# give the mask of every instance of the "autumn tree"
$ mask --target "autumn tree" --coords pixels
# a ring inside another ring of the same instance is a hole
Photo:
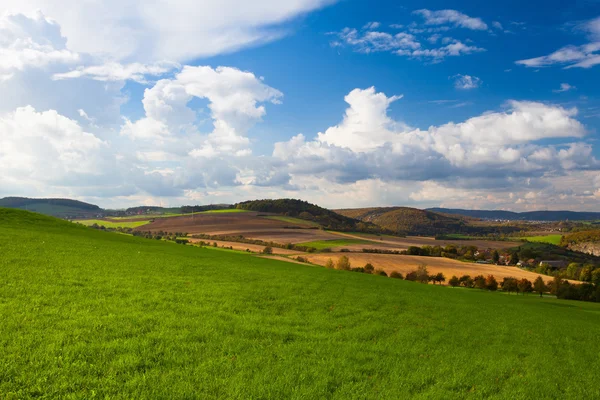
[[[428,272],[427,265],[423,263],[420,263],[418,267],[416,273],[416,280],[421,283],[427,283],[429,279],[429,275]]]
[[[534,291],[539,293],[541,298],[543,295],[543,294],[547,289],[546,285],[542,277],[540,276],[538,276],[535,281],[534,280],[533,287]]]
[[[341,256],[338,260],[336,264],[336,269],[341,270],[350,270],[351,268],[350,260],[349,260],[347,256]]]
[[[484,276],[480,275],[477,276],[473,278],[474,284],[475,287],[479,289],[486,289],[486,280]]]
[[[532,292],[533,291],[533,287],[531,282],[525,278],[523,278],[518,281],[518,290],[523,294]]]
[[[460,284],[461,285],[466,288],[471,288],[474,286],[474,282],[472,278],[468,275],[464,275],[459,278]]]
[[[456,287],[460,285],[460,281],[458,277],[457,276],[453,275],[448,282],[450,286],[455,287]]]
[[[518,293],[518,282],[515,278],[511,277],[504,277],[500,285],[500,286],[502,290],[508,292],[510,295],[510,292],[514,291]]]
[[[331,258],[329,258],[326,263],[325,266],[326,268],[330,269],[334,269],[334,263]]]
[[[499,262],[499,254],[497,250],[494,250],[492,253],[492,261],[494,264],[498,264]]]
[[[375,270],[374,266],[370,263],[368,263],[362,268],[364,268],[364,272],[368,274],[372,274]]]
[[[498,288],[498,283],[493,275],[488,275],[486,279],[485,280],[485,285],[488,290],[492,291],[496,291]]]

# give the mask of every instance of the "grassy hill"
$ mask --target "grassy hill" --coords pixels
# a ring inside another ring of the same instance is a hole
[[[342,231],[379,232],[384,229],[368,222],[362,221],[349,217],[301,200],[291,199],[279,199],[273,200],[269,199],[259,200],[247,201],[236,204],[236,208],[245,210],[281,214],[287,216],[315,222],[327,229]]]
[[[76,216],[89,216],[104,212],[101,208],[96,205],[91,204],[75,200],[56,198],[35,198],[13,197],[0,198],[0,207],[23,209],[57,217],[66,218]]]
[[[144,398],[153,399],[204,398],[275,398],[396,399],[409,397],[454,399],[473,398],[600,398],[600,387],[594,384],[600,367],[598,332],[600,328],[600,304],[439,287],[381,277],[282,262],[239,253],[199,248],[99,231],[25,211],[0,209],[0,348],[0,393],[7,398]]]

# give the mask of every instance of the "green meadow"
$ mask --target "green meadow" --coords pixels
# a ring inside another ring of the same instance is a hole
[[[145,225],[151,222],[150,220],[123,221],[118,220],[114,220],[110,221],[104,220],[91,219],[89,220],[79,220],[73,221],[86,226],[90,226],[96,224],[100,226],[103,226],[107,228],[134,228]]]
[[[312,247],[318,250],[321,250],[326,248],[330,248],[350,245],[361,244],[374,244],[373,241],[357,239],[338,239],[334,240],[323,240],[307,242],[299,243],[297,244],[308,247]]]
[[[547,243],[555,245],[559,245],[562,237],[563,236],[559,234],[555,234],[553,235],[534,236],[526,237],[522,237],[519,239],[525,240],[531,242]]]
[[[453,399],[600,398],[597,380],[600,369],[600,304],[524,296],[510,296],[489,292],[427,285],[377,276],[288,263],[234,252],[218,251],[101,231],[19,210],[0,209],[0,396],[4,398],[225,399]]]

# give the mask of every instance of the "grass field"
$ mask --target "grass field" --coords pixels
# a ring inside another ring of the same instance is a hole
[[[123,221],[115,220],[111,221],[92,219],[88,220],[79,220],[73,221],[83,225],[90,226],[94,224],[100,225],[109,228],[134,228],[148,224],[150,220]]]
[[[498,398],[600,398],[600,387],[595,384],[600,366],[600,304],[541,299],[536,296],[510,296],[475,290],[457,290],[375,276],[288,263],[245,254],[186,246],[99,231],[21,211],[0,209],[0,392],[3,398],[58,398],[215,399],[303,399]]]
[[[356,239],[341,239],[337,240],[323,240],[298,243],[299,245],[316,248],[317,250],[321,250],[327,248],[333,248],[351,245],[362,244],[373,244],[372,241]]]
[[[534,236],[526,237],[521,237],[520,239],[529,241],[530,242],[536,242],[547,243],[557,245],[559,245],[562,237],[562,235],[558,234],[553,235]]]
[[[318,223],[311,221],[301,219],[292,217],[282,216],[268,216],[263,218],[280,221],[292,224],[310,227],[317,227],[321,226]]]

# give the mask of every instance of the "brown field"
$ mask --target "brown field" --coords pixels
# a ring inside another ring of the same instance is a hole
[[[358,233],[352,233],[334,232],[335,235],[356,239],[371,240],[375,242],[392,246],[401,249],[406,249],[410,246],[440,246],[453,245],[458,247],[463,246],[475,246],[480,249],[502,249],[519,246],[521,242],[498,241],[484,240],[437,240],[433,237],[412,236],[402,237],[395,237],[386,235],[382,236],[366,235]]]
[[[260,253],[264,250],[265,246],[259,245],[236,242],[202,239],[195,239],[192,238],[188,239],[191,243],[197,243],[201,241],[212,243],[215,242],[217,243],[218,247],[231,247],[235,250],[245,251],[247,249],[255,253]],[[284,249],[273,247],[273,254],[280,255],[285,255],[298,254],[298,250],[292,250]]]
[[[382,269],[389,275],[392,271],[397,271],[405,275],[409,272],[414,270],[421,264],[426,264],[428,269],[429,273],[437,273],[441,272],[445,275],[447,280],[453,275],[459,277],[463,275],[469,275],[473,277],[477,275],[492,275],[500,282],[505,277],[525,278],[533,282],[540,274],[522,270],[516,267],[508,267],[485,264],[468,263],[450,259],[438,257],[410,256],[402,255],[375,254],[356,253],[331,253],[327,254],[309,254],[303,255],[312,263],[324,266],[330,257],[335,263],[340,256],[345,255],[349,258],[350,262],[353,267],[361,267],[370,262],[375,268]],[[545,281],[551,281],[553,277],[542,275]]]
[[[319,229],[308,229],[305,224],[297,224],[262,217],[271,214],[252,212],[243,213],[233,213],[197,214],[193,216],[187,216],[163,218],[157,218],[154,222],[135,229],[141,231],[186,232],[190,235],[197,234],[220,235],[240,235],[250,239],[256,239],[284,244],[289,243],[296,243],[319,240],[336,239],[334,235]]]

